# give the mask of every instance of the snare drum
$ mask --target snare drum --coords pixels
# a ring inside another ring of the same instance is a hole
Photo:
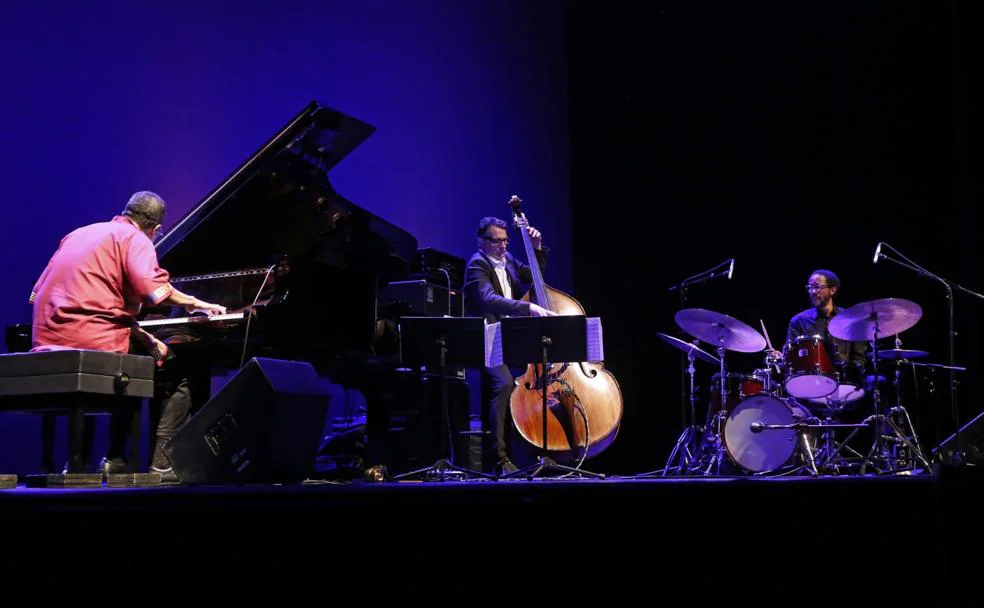
[[[742,400],[730,411],[724,426],[724,443],[729,458],[742,469],[752,473],[768,473],[791,463],[797,450],[798,435],[796,429],[753,429],[753,423],[768,425],[787,425],[818,420],[809,411],[794,402],[763,393]],[[807,430],[806,434],[809,443],[814,444],[814,432]]]
[[[787,393],[792,396],[805,399],[814,399],[824,397],[838,389],[838,378],[821,336],[813,336],[800,336],[787,342],[783,351],[785,387]]]
[[[810,399],[811,402],[818,403],[830,406],[843,407],[847,404],[858,400],[864,397],[866,393],[865,384],[865,369],[859,365],[852,363],[840,363],[836,365],[838,381],[837,389],[827,396],[819,398]]]

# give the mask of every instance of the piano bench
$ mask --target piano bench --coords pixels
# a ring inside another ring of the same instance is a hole
[[[91,425],[85,425],[85,417],[129,409],[135,409],[131,431],[133,462],[140,463],[140,442],[142,399],[153,397],[155,365],[152,357],[81,349],[68,349],[52,351],[0,354],[0,411],[42,415],[42,467],[46,473],[54,473],[53,453],[55,416],[68,416],[68,480],[58,474],[45,477],[61,479],[56,485],[83,485],[101,481],[101,476],[84,473],[85,450],[91,451]]]

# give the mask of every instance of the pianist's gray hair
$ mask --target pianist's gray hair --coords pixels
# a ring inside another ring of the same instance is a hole
[[[138,191],[131,196],[123,212],[124,215],[130,218],[145,230],[152,229],[156,226],[163,223],[166,211],[166,205],[162,198],[155,193],[148,191]]]

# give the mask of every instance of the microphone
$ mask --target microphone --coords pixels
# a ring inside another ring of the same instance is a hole
[[[750,430],[754,433],[761,433],[765,426],[761,421],[755,421],[750,424]]]
[[[877,263],[881,254],[882,242],[879,242],[876,249],[873,260],[873,263]]]
[[[734,266],[735,259],[733,257],[731,260],[729,269],[727,277],[730,280],[732,277]]]

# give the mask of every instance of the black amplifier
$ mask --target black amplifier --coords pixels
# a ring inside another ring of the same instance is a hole
[[[440,285],[421,279],[391,282],[380,289],[378,297],[378,317],[394,319],[404,316],[444,316],[461,317],[463,313],[463,293],[460,289],[452,288],[449,293],[447,285]]]

